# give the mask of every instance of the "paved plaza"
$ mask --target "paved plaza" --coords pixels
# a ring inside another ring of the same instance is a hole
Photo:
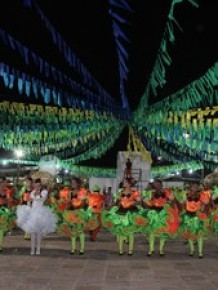
[[[55,235],[51,235],[43,239],[40,256],[30,256],[30,241],[23,239],[23,233],[18,230],[14,230],[10,235],[6,235],[4,241],[4,248],[0,256],[0,290],[84,290],[172,290],[177,289],[184,290],[218,290],[218,249],[215,239],[208,240],[205,244],[204,259],[199,259],[197,255],[193,257],[188,256],[188,248],[183,241],[178,240],[174,241],[168,241],[165,250],[165,257],[161,257],[156,253],[151,257],[146,256],[148,246],[144,238],[140,235],[136,235],[135,248],[133,256],[129,256],[126,254],[119,256],[116,250],[116,245],[114,237],[103,229],[99,234],[95,242],[90,242],[87,235],[86,242],[86,251],[84,255],[70,255],[70,242],[67,238]]]

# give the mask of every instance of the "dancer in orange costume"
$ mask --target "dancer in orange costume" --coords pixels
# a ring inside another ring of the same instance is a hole
[[[147,215],[148,219],[148,224],[146,232],[148,233],[149,246],[149,250],[146,256],[151,256],[154,252],[155,239],[159,238],[160,241],[159,246],[159,254],[162,258],[164,255],[164,249],[166,238],[174,237],[176,235],[179,225],[179,220],[178,209],[173,196],[169,189],[163,187],[162,181],[160,179],[156,179],[150,186],[152,186],[151,193],[151,199],[146,201],[143,205],[148,211]]]
[[[189,245],[190,249],[189,255],[193,257],[195,250],[194,246],[197,241],[198,249],[198,254],[199,258],[203,258],[203,242],[208,236],[211,232],[209,221],[210,200],[211,198],[209,191],[205,190],[202,191],[199,187],[199,182],[192,182],[189,187],[183,207],[183,212],[181,216],[180,232],[182,237],[188,240]]]
[[[99,233],[100,230],[102,225],[102,219],[101,215],[105,199],[105,196],[101,194],[100,193],[100,188],[98,185],[94,185],[93,190],[93,192],[89,194],[89,207],[91,208],[92,212],[96,214],[99,222],[99,225],[94,229],[89,232],[90,234],[90,241],[95,241],[98,233]]]
[[[62,214],[63,216],[63,222],[59,226],[59,230],[68,236],[71,240],[71,249],[70,253],[73,255],[76,251],[76,241],[78,237],[80,241],[80,249],[79,253],[82,255],[85,251],[85,231],[87,227],[88,223],[88,214],[89,214],[87,210],[88,206],[88,193],[86,189],[82,186],[82,182],[80,178],[74,177],[71,181],[71,185],[69,205],[68,209],[64,210]]]
[[[124,178],[123,187],[119,192],[117,198],[116,202],[112,204],[111,208],[107,210],[103,210],[102,214],[102,218],[103,226],[113,234],[115,235],[117,240],[119,256],[124,254],[124,242],[128,240],[129,244],[128,255],[133,255],[134,239],[134,234],[138,229],[135,223],[135,219],[134,217],[138,210],[137,205],[141,204],[141,199],[139,191],[132,188],[133,184],[133,178]]]
[[[0,252],[2,251],[2,247],[4,235],[7,231],[11,229],[14,223],[12,222],[15,221],[15,213],[12,207],[11,208],[12,195],[9,194],[10,191],[8,189],[8,182],[5,176],[1,176],[0,179]]]

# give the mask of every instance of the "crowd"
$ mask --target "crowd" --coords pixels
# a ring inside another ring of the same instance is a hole
[[[128,244],[128,255],[132,255],[134,251],[135,233],[141,233],[149,243],[147,257],[153,256],[155,249],[155,240],[159,241],[158,252],[161,258],[165,255],[165,245],[168,239],[183,239],[189,246],[189,255],[194,256],[196,246],[199,259],[203,257],[204,240],[213,235],[218,236],[218,188],[209,188],[207,184],[201,184],[192,181],[186,188],[164,188],[162,180],[157,179],[147,185],[147,188],[140,192],[135,186],[135,180],[130,176],[125,176],[122,185],[117,192],[112,194],[111,188],[105,193],[101,193],[99,186],[95,185],[92,189],[86,188],[78,177],[74,177],[69,181],[60,186],[45,186],[38,177],[35,181],[30,177],[26,178],[24,183],[20,189],[10,187],[6,178],[3,175],[0,179],[0,250],[1,252],[5,233],[17,227],[23,230],[25,239],[30,239],[30,255],[40,255],[41,240],[43,236],[53,232],[69,237],[70,251],[72,255],[77,252],[81,255],[85,253],[86,234],[91,241],[95,241],[102,226],[115,236],[119,255],[123,255],[125,244]]]

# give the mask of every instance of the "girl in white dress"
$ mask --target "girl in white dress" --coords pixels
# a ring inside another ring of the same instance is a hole
[[[57,219],[56,215],[52,212],[48,206],[44,206],[44,203],[48,196],[48,191],[42,187],[41,180],[37,178],[34,183],[34,190],[30,194],[30,200],[29,204],[25,205],[18,206],[17,211],[17,226],[21,228],[22,230],[31,234],[31,255],[40,255],[40,249],[42,235],[43,236],[56,231],[56,227]]]

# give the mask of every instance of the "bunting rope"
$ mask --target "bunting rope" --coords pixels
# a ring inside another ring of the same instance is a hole
[[[36,66],[39,72],[39,74],[44,76],[47,80],[51,80],[57,82],[65,87],[67,86],[70,89],[75,93],[84,97],[90,102],[98,104],[98,105],[103,102],[106,107],[119,107],[118,103],[114,100],[106,96],[101,95],[97,94],[89,88],[87,88],[87,84],[82,85],[76,81],[71,79],[70,77],[63,73],[45,60],[35,52],[31,50],[20,42],[14,38],[4,30],[0,27],[0,39],[4,45],[8,47],[15,52],[19,54],[24,62],[25,66],[31,65],[34,67]],[[1,62],[1,69],[5,74],[10,72],[10,88],[12,88],[15,80],[15,76],[13,75],[19,76],[19,91],[23,91],[22,87],[25,87],[25,92],[29,97],[30,93],[30,83],[36,86],[40,85],[40,88],[43,84],[43,82],[36,79],[23,72],[22,73],[15,69],[11,69],[7,66]],[[51,90],[46,83],[46,97],[44,94],[44,99],[45,103],[49,103],[52,94]],[[63,103],[63,101],[59,99],[59,103]],[[6,78],[6,76],[3,77]]]
[[[41,154],[47,154],[50,152],[55,152],[63,158],[68,158],[73,155],[78,155],[77,159],[82,158],[86,159],[99,157],[114,144],[125,124],[125,122],[115,119],[112,115],[110,116],[105,113],[102,115],[93,111],[83,111],[79,109],[62,108],[47,106],[19,103],[4,101],[0,103],[0,121],[3,124],[0,129],[0,133],[3,138],[0,139],[0,147],[10,150],[13,150],[20,146],[25,148],[26,153],[37,157]],[[82,153],[87,150],[87,154]]]
[[[169,54],[168,49],[169,44],[174,44],[175,40],[175,36],[174,31],[175,26],[179,27],[180,30],[182,30],[177,21],[174,15],[174,11],[175,5],[183,2],[185,0],[172,0],[169,13],[168,15],[168,19],[166,23],[163,35],[153,68],[147,85],[143,95],[141,98],[138,108],[134,114],[135,118],[142,113],[144,109],[148,107],[148,102],[151,92],[155,96],[157,96],[157,88],[160,87],[162,88],[166,83],[166,69],[172,64],[172,60]],[[192,0],[188,0],[193,6],[198,7],[197,1]]]
[[[120,11],[122,11],[133,12],[129,5],[127,1],[111,0],[109,0],[110,6],[109,14],[110,12],[112,19],[112,24],[113,34],[115,39],[116,47],[118,58],[119,69],[120,79],[120,91],[123,109],[127,111],[129,118],[130,116],[130,109],[126,93],[126,83],[128,76],[129,71],[127,63],[128,59],[129,58],[128,53],[125,48],[125,44],[130,42],[126,35],[125,34],[122,29],[122,24],[126,25],[127,21],[121,14],[120,16]]]
[[[127,153],[129,156],[131,152],[140,152],[145,161],[147,161],[150,165],[152,162],[152,160],[150,152],[148,152],[143,144],[139,138],[133,130],[131,126],[129,126],[129,140],[127,146]],[[133,150],[132,148],[133,145]]]
[[[81,62],[72,50],[71,48],[63,38],[56,30],[49,20],[48,19],[40,7],[34,0],[24,0],[24,5],[27,7],[34,9],[34,10],[40,18],[40,19],[49,33],[51,37],[54,44],[55,44],[59,51],[63,56],[66,63],[69,67],[74,69],[74,71],[79,71],[83,77],[83,78],[82,82],[85,84],[98,91],[99,95],[108,100],[108,103],[113,102],[114,102],[113,98],[110,95],[99,83],[92,75],[88,70]]]

